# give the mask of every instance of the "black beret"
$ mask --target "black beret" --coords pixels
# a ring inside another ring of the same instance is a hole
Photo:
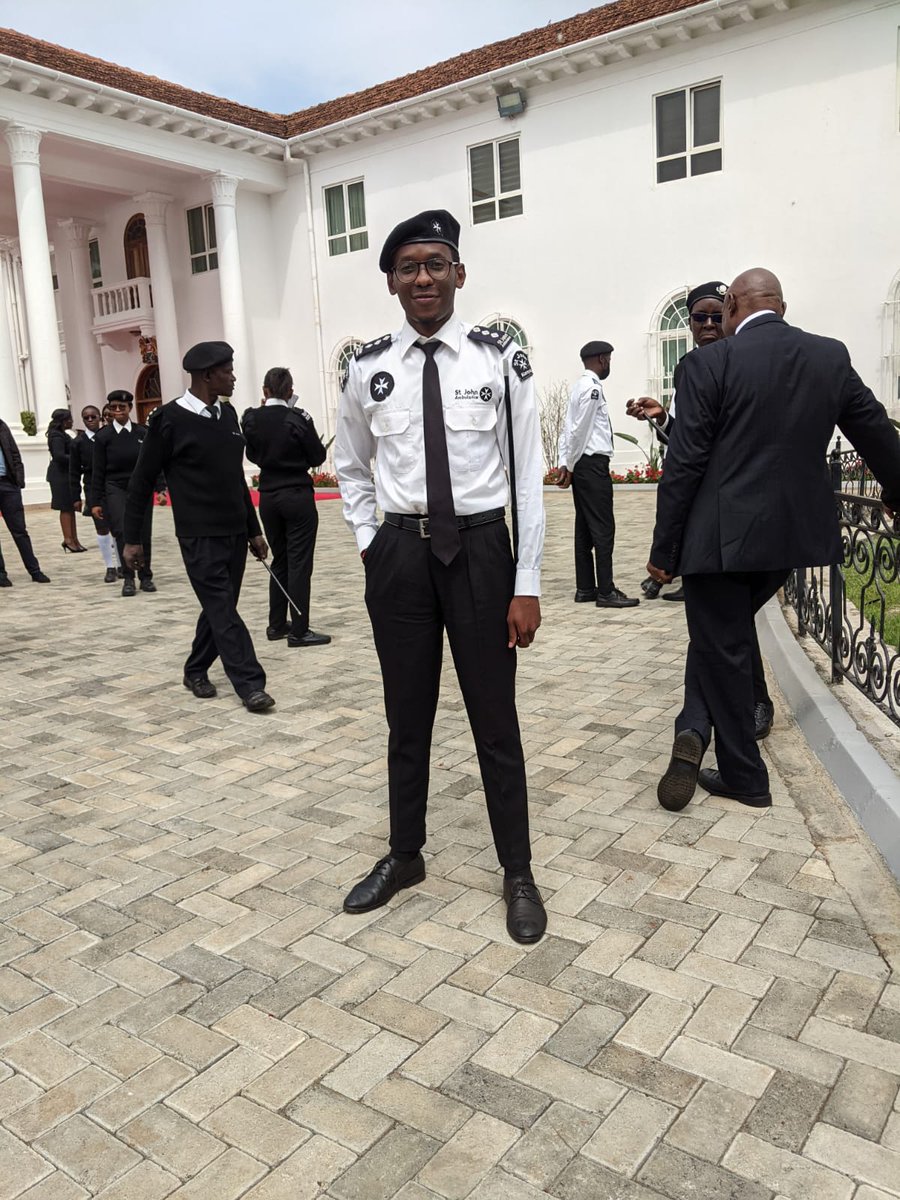
[[[446,210],[427,210],[397,225],[389,235],[383,246],[379,260],[379,267],[382,272],[389,273],[393,266],[395,252],[401,246],[413,243],[440,243],[450,246],[458,255],[458,247],[460,228],[459,222]]]
[[[184,356],[182,365],[185,371],[191,373],[201,372],[233,360],[234,354],[233,348],[227,343],[223,341],[210,341],[197,344],[188,350]]]
[[[728,287],[723,281],[711,281],[698,286],[689,292],[685,303],[689,314],[695,303],[702,299],[712,299],[723,301]]]
[[[583,346],[580,352],[581,359],[585,360],[591,357],[606,355],[613,353],[614,349],[612,345],[605,341],[596,340],[589,342]]]

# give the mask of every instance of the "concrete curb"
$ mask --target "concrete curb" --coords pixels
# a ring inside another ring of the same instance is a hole
[[[757,628],[761,647],[806,739],[896,877],[900,880],[900,780],[886,761],[870,743],[818,674],[786,622],[777,599],[773,599],[757,615]]]

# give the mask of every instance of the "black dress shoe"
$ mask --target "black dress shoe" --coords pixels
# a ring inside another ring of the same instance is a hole
[[[678,588],[670,592],[663,594],[662,598],[667,601],[682,602],[685,600],[683,586],[679,586]]]
[[[598,608],[613,608],[617,609],[634,607],[640,603],[637,598],[628,598],[625,593],[614,587],[610,592],[605,594],[598,592],[595,603]]]
[[[192,691],[197,698],[214,698],[217,694],[217,689],[205,675],[191,678],[185,676],[183,679],[183,685],[187,688]]]
[[[124,579],[124,569],[120,566],[116,568],[116,575],[118,579]]]
[[[754,707],[754,712],[755,740],[761,740],[767,737],[771,731],[774,718],[774,705],[770,702],[757,702]]]
[[[574,597],[574,602],[579,603],[583,603],[594,602],[597,597],[597,590],[595,589],[576,589]]]
[[[40,583],[50,583],[51,581],[49,577],[44,573],[39,570],[34,572],[31,577],[33,582]]]
[[[244,697],[242,697],[242,701],[245,707],[251,712],[262,712],[274,707],[275,701],[268,693],[261,689],[257,689]]]
[[[696,731],[688,729],[676,734],[669,766],[658,784],[657,793],[659,803],[667,810],[677,812],[684,808],[689,802],[694,794],[705,746],[702,738]]]
[[[107,568],[104,578],[104,583],[115,583],[118,577],[117,572],[115,568]]]
[[[13,585],[7,574],[4,572],[0,574],[0,588],[11,588]]]
[[[280,627],[271,626],[267,627],[266,632],[267,639],[271,641],[279,640],[287,637],[289,632],[289,625],[278,626]]]
[[[308,629],[307,632],[300,636],[290,635],[286,638],[288,647],[297,647],[314,646],[330,644],[331,640],[331,636],[318,633]]]
[[[734,790],[730,788],[724,783],[718,770],[710,769],[702,769],[699,773],[699,784],[712,794],[732,799],[748,806],[760,808],[770,807],[772,803],[771,792],[751,794]]]
[[[389,855],[380,860],[369,874],[355,885],[344,900],[343,908],[346,913],[361,914],[385,905],[399,890],[413,886],[423,881],[425,877],[425,863],[420,852],[412,861],[404,862],[396,859]]]
[[[646,599],[651,600],[657,598],[661,590],[662,585],[657,581],[651,577],[647,577],[641,584],[641,589]]]
[[[152,579],[144,579],[140,581],[140,590],[147,593],[153,593],[157,592],[157,588]]]
[[[507,906],[506,927],[510,937],[518,943],[531,944],[540,940],[546,930],[547,918],[541,895],[529,871],[525,874],[512,876],[504,878],[503,896]]]
[[[136,589],[134,581],[126,579],[123,583],[121,594],[123,596],[128,596],[132,597],[136,595]]]

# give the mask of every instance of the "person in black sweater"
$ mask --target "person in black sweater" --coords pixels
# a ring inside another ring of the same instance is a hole
[[[134,396],[125,390],[115,390],[108,395],[107,402],[112,419],[109,425],[98,432],[94,440],[90,501],[92,514],[96,520],[107,521],[115,537],[124,575],[121,595],[132,596],[136,594],[134,570],[124,560],[124,532],[126,501],[130,479],[138,461],[142,445],[148,434],[147,426],[131,422],[130,416]],[[146,499],[141,516],[139,538],[143,551],[139,569],[140,589],[145,592],[157,592],[151,571],[152,495]]]
[[[42,572],[26,528],[22,495],[25,484],[24,466],[19,449],[7,424],[0,418],[0,514],[15,543],[25,567],[34,582],[47,583],[51,580]],[[0,588],[9,588],[13,586],[8,576],[4,559],[0,550]]]
[[[289,369],[274,367],[265,374],[262,408],[246,410],[241,421],[248,459],[259,465],[260,514],[273,556],[269,595],[268,640],[287,638],[288,647],[304,647],[328,644],[331,636],[314,632],[309,626],[310,588],[318,521],[313,485],[307,470],[322,463],[327,455],[310,415],[299,407],[288,407],[293,393],[293,381]],[[290,598],[290,615],[285,591]]]
[[[69,485],[69,460],[73,439],[70,433],[72,426],[72,418],[70,410],[61,408],[53,411],[47,431],[47,437],[50,460],[46,475],[51,491],[51,508],[59,513],[60,524],[63,537],[62,548],[67,552],[79,553],[87,550],[79,541],[76,528],[74,507]]]
[[[254,555],[262,560],[269,554],[243,474],[244,442],[233,407],[218,400],[232,395],[235,384],[232,347],[222,341],[197,344],[184,355],[183,366],[192,379],[184,395],[156,409],[150,416],[147,436],[129,486],[125,517],[124,563],[133,570],[144,558],[140,542],[142,515],[159,473],[164,470],[172,503],[175,530],[189,579],[201,606],[194,641],[184,667],[183,684],[199,698],[213,698],[217,693],[207,674],[217,656],[238,695],[249,712],[263,712],[275,703],[265,690],[266,676],[237,607],[249,543]]]
[[[69,483],[75,511],[82,511],[84,516],[91,517],[94,523],[98,545],[106,567],[104,583],[116,583],[118,561],[115,543],[107,523],[94,517],[91,511],[91,487],[93,463],[94,438],[101,428],[101,414],[98,407],[90,405],[83,408],[81,415],[84,427],[77,435],[71,447],[69,459]],[[82,477],[84,485],[84,502],[82,502]]]

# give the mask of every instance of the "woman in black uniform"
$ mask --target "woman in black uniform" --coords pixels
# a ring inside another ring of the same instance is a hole
[[[116,580],[118,562],[115,543],[107,523],[99,520],[91,514],[90,501],[93,460],[94,439],[102,426],[100,409],[92,404],[83,408],[81,414],[84,428],[76,437],[72,445],[69,460],[69,480],[74,509],[93,519],[98,545],[106,567],[104,582],[113,584]],[[82,476],[84,485],[84,500],[82,503]]]
[[[51,459],[46,475],[51,491],[51,508],[59,513],[63,537],[62,548],[68,552],[83,552],[87,549],[80,544],[76,531],[75,512],[69,482],[69,459],[73,442],[69,432],[72,427],[72,417],[69,409],[57,409],[52,413],[47,432],[48,447]]]

